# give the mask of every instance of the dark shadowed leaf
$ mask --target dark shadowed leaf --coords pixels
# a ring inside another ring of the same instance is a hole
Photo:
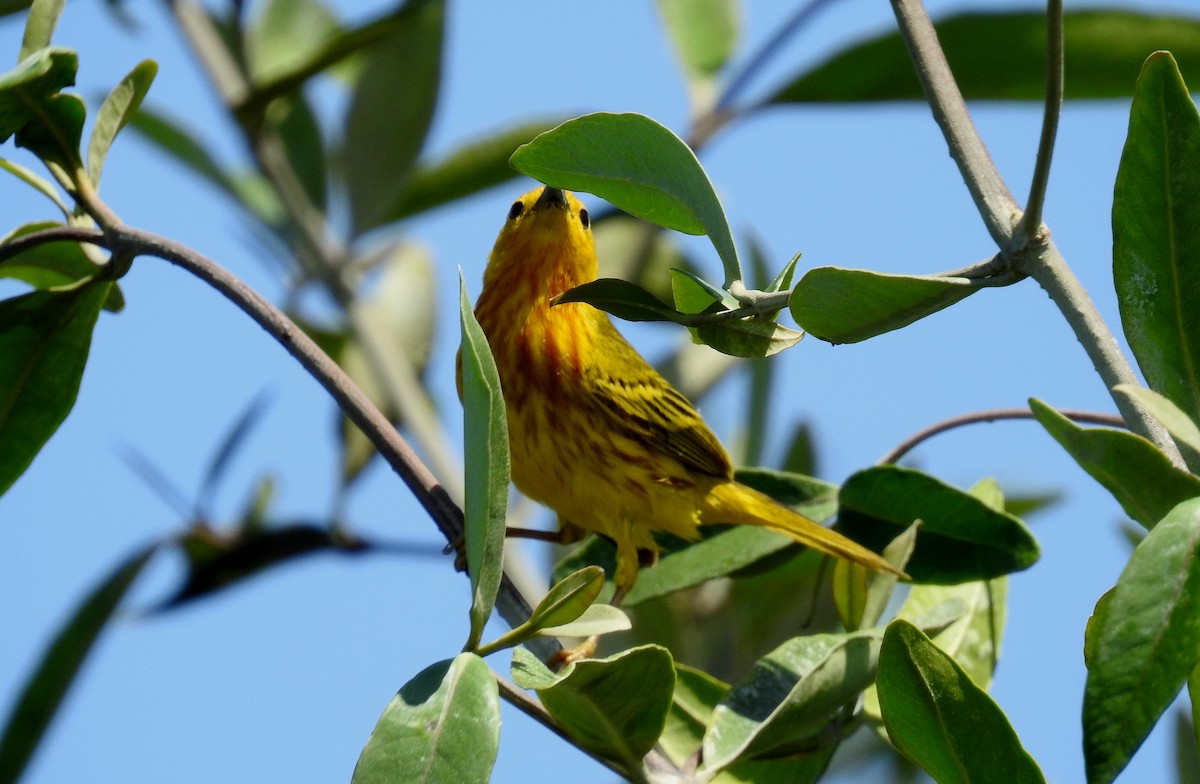
[[[916,582],[946,584],[996,577],[1027,568],[1037,561],[1041,551],[1032,534],[1020,519],[991,507],[974,496],[915,470],[890,465],[871,468],[856,473],[848,479],[839,492],[838,531],[877,552],[914,521],[921,520],[916,547],[906,569]]]

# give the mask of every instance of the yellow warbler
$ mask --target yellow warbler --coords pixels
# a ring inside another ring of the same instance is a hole
[[[562,534],[592,531],[616,544],[615,604],[634,586],[639,566],[638,550],[657,552],[654,530],[694,540],[699,525],[715,523],[751,524],[780,532],[809,547],[879,570],[899,571],[875,553],[735,481],[729,456],[690,402],[645,361],[614,327],[607,314],[582,302],[550,306],[554,296],[596,278],[598,269],[588,212],[572,194],[548,186],[531,191],[513,203],[489,259],[475,312],[494,354],[506,402],[513,482],[523,493],[557,511]]]

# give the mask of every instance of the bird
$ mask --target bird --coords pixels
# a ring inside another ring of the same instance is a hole
[[[474,311],[496,362],[507,414],[512,482],[523,494],[558,513],[558,531],[548,537],[569,543],[589,531],[610,540],[616,547],[613,604],[618,605],[635,584],[640,566],[639,552],[656,555],[660,549],[653,534],[662,531],[689,541],[699,538],[698,526],[721,523],[755,525],[779,532],[810,548],[878,570],[903,576],[903,572],[872,551],[735,480],[731,458],[693,404],[636,351],[603,311],[583,302],[554,303],[557,296],[597,278],[598,263],[588,210],[572,192],[543,185],[513,201],[489,257]]]

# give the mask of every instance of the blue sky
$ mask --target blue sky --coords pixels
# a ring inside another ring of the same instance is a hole
[[[467,633],[468,582],[441,558],[405,559],[379,555],[356,559],[316,557],[174,614],[143,620],[135,612],[168,591],[180,565],[164,558],[139,585],[132,608],[103,638],[29,772],[26,781],[345,781],[379,713],[398,687],[427,665],[459,651]],[[187,491],[196,487],[220,436],[253,395],[268,387],[273,401],[217,498],[216,518],[233,516],[261,471],[274,473],[284,516],[320,516],[333,503],[333,405],[288,356],[234,308],[186,274],[145,258],[123,282],[127,311],[101,315],[78,406],[29,471],[0,501],[0,705],[10,705],[51,634],[94,582],[137,546],[178,528],[178,518],[121,462],[119,450],[135,447]],[[899,272],[937,272],[985,259],[993,250],[925,105],[773,110],[730,128],[701,157],[737,231],[753,228],[775,268],[802,251],[801,267],[832,264]],[[863,344],[833,347],[810,338],[778,358],[782,424],[767,453],[776,460],[792,422],[813,422],[824,478],[835,482],[872,463],[912,432],[947,416],[1039,398],[1061,408],[1113,409],[1072,334],[1035,283],[980,293],[946,312]],[[1063,502],[1030,521],[1043,547],[1043,561],[1011,580],[1008,630],[993,693],[1052,782],[1082,781],[1079,714],[1083,688],[1082,633],[1094,602],[1115,581],[1127,555],[1119,508],[1033,423],[979,425],[940,437],[912,455],[919,467],[962,487],[992,475],[1010,492],[1060,490]],[[429,144],[433,154],[521,118],[598,110],[642,112],[679,131],[686,124],[687,98],[652,3],[523,3],[456,5],[450,11],[442,101]],[[1111,279],[1110,197],[1129,109],[1123,101],[1069,105],[1063,116],[1045,216],[1056,241],[1114,330],[1119,330]],[[68,5],[55,42],[80,50],[79,90],[91,104],[143,57],[157,59],[161,72],[146,102],[187,120],[229,161],[241,158],[230,129],[157,4],[125,3],[138,29],[122,30],[100,2]],[[176,238],[216,259],[271,298],[280,285],[246,242],[235,211],[175,165],[127,133],[110,153],[102,194],[125,222]],[[440,312],[430,379],[452,440],[462,440],[453,379],[458,266],[476,294],[487,253],[511,201],[532,184],[518,181],[420,219],[404,229],[435,254]],[[844,0],[790,44],[751,89],[761,94],[804,65],[893,23],[886,3]],[[506,707],[495,782],[524,781],[534,765],[582,781],[611,781],[603,769]],[[377,464],[349,508],[360,529],[390,539],[440,545],[436,531],[397,480]],[[1015,195],[1026,193],[1042,113],[1037,105],[974,106],[980,131]],[[1163,781],[1172,753],[1170,712],[1123,776],[1128,781]],[[785,14],[784,3],[746,3],[741,57],[774,30]],[[15,181],[0,179],[7,228],[51,213]],[[722,411],[735,406],[743,382],[733,381],[707,402],[703,411],[726,442],[737,435]],[[681,336],[670,327],[622,327],[651,356]],[[0,22],[0,50],[17,54],[21,26]],[[688,244],[717,280],[717,256],[702,239]],[[936,3],[934,13],[987,5]]]

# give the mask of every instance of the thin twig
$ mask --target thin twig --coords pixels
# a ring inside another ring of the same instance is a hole
[[[951,156],[955,160],[990,235],[999,248],[1008,249],[1012,241],[1014,221],[1020,209],[997,170],[973,123],[938,41],[935,29],[920,0],[891,0],[899,26],[936,121],[943,131]]]
[[[898,445],[880,459],[879,464],[890,464],[896,462],[913,449],[925,441],[947,431],[967,425],[1005,420],[1035,419],[1031,409],[1014,407],[979,411],[945,419],[919,431]],[[1079,410],[1061,410],[1060,413],[1073,421],[1123,428],[1127,425],[1123,418],[1113,414]]]
[[[1043,120],[1037,155],[1028,198],[1022,218],[1016,232],[1016,241],[1023,244],[1043,236],[1042,217],[1063,97],[1064,79],[1063,10],[1062,0],[1048,0],[1047,21],[1046,91]]]

